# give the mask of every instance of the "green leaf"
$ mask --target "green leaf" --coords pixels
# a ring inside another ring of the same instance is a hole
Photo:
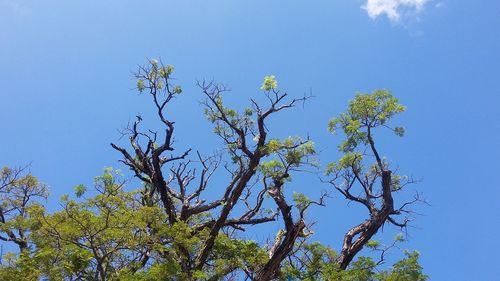
[[[274,75],[269,75],[271,76],[265,76],[264,79],[263,83],[261,87],[261,90],[266,91],[268,91],[277,89],[278,85]]]
[[[405,133],[405,129],[402,127],[395,127],[394,129],[394,133],[398,136],[403,137]]]
[[[75,193],[75,194],[77,197],[81,197],[86,191],[87,189],[85,185],[81,184],[78,185],[74,187]]]
[[[394,237],[395,242],[396,241],[401,242],[405,241],[404,235],[402,233],[400,233],[398,234]]]
[[[142,93],[144,91],[145,87],[145,83],[143,79],[138,79],[137,82],[137,87],[138,91]]]
[[[380,244],[380,242],[376,240],[369,240],[366,245],[368,247],[373,249],[377,248]]]

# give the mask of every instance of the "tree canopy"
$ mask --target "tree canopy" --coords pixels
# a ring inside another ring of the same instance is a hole
[[[294,136],[281,139],[274,136],[268,125],[270,118],[307,101],[312,96],[292,97],[279,88],[275,76],[265,76],[259,92],[244,108],[232,108],[223,100],[228,88],[213,81],[199,81],[198,86],[204,97],[204,112],[222,146],[208,154],[195,148],[180,150],[175,144],[175,121],[170,118],[168,107],[184,94],[181,86],[174,83],[173,66],[164,64],[159,60],[151,60],[135,73],[138,92],[149,98],[161,128],[146,128],[141,114],[121,132],[128,138],[128,145],[111,143],[111,147],[119,153],[123,167],[132,172],[133,179],[112,168],[105,169],[102,175],[95,177],[93,188],[77,184],[72,195],[62,196],[59,210],[47,211],[42,204],[48,196],[48,188],[25,168],[2,168],[0,175],[0,239],[17,247],[17,251],[3,255],[0,267],[0,280],[350,280],[419,281],[428,279],[418,262],[419,252],[402,250],[402,259],[391,265],[385,265],[387,254],[397,254],[405,235],[398,235],[391,241],[381,241],[374,239],[385,225],[405,230],[412,219],[411,205],[421,201],[418,193],[406,202],[397,204],[395,198],[415,181],[411,177],[399,174],[393,163],[385,157],[376,140],[376,132],[387,129],[402,138],[404,127],[392,125],[392,118],[406,109],[387,89],[357,94],[349,103],[346,111],[328,121],[327,127],[334,135],[342,134],[344,139],[339,146],[340,158],[323,166],[318,158],[332,159],[333,155],[321,155],[316,151],[314,141],[306,137]],[[353,227],[344,234],[341,248],[335,249],[327,246],[334,241],[314,241],[313,222],[307,220],[306,213],[319,212],[335,192],[366,209],[366,219],[353,222]],[[294,176],[308,169],[321,170],[309,186],[318,186],[317,196],[312,198],[288,188]],[[269,231],[267,241],[254,241],[246,234],[257,229]],[[279,226],[277,232],[265,225]]]

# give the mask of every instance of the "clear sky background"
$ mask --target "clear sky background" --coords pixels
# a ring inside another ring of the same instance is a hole
[[[500,151],[500,1],[409,0],[301,1],[123,1],[52,1],[0,0],[0,165],[16,166],[31,163],[31,171],[49,185],[53,195],[48,204],[50,208],[57,208],[57,200],[63,193],[72,193],[76,183],[88,184],[108,166],[126,169],[117,162],[120,155],[109,147],[109,142],[120,142],[118,131],[140,111],[145,117],[151,116],[149,99],[136,94],[131,73],[148,58],[159,57],[176,67],[175,76],[185,91],[172,105],[171,114],[177,125],[177,138],[180,146],[192,146],[208,153],[219,144],[204,117],[199,103],[203,98],[195,83],[196,79],[213,78],[230,86],[229,101],[241,109],[251,96],[262,94],[259,89],[263,76],[273,74],[277,77],[280,87],[296,97],[311,92],[316,97],[304,106],[272,120],[276,136],[309,134],[317,145],[322,163],[336,160],[339,156],[335,149],[341,138],[326,133],[327,120],[342,111],[356,92],[369,92],[378,88],[389,89],[409,108],[396,122],[406,127],[407,135],[401,139],[394,137],[383,139],[382,152],[405,172],[423,180],[417,187],[431,205],[417,207],[420,213],[409,232],[409,241],[404,247],[421,251],[424,270],[434,280],[499,280],[500,187],[498,182]],[[349,206],[337,195],[325,209],[315,209],[310,216],[319,221],[314,238],[338,248],[342,234],[360,218],[355,206]],[[289,187],[297,191],[315,192],[328,187],[315,180],[300,178]]]

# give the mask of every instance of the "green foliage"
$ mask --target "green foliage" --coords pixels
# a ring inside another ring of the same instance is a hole
[[[394,133],[399,136],[402,137],[403,137],[405,133],[405,129],[402,127],[395,127],[394,129]]]
[[[74,187],[75,193],[76,196],[79,197],[83,196],[83,195],[86,191],[87,189],[85,185],[81,184],[78,185]]]
[[[401,138],[405,132],[404,127],[391,127],[390,122],[397,114],[404,112],[406,108],[387,90],[377,90],[370,94],[358,94],[349,103],[347,111],[329,120],[328,129],[333,135],[340,131],[344,134],[345,138],[338,148],[342,155],[338,161],[327,164],[325,175],[331,176],[336,179],[341,179],[345,181],[336,183],[336,189],[348,188],[346,186],[356,186],[349,191],[353,193],[357,185],[363,187],[362,193],[371,209],[376,207],[381,196],[381,191],[374,188],[380,185],[377,181],[381,179],[383,170],[388,170],[389,162],[383,155],[379,155],[379,150],[375,148],[374,134],[379,128],[388,129]],[[410,177],[397,174],[391,171],[390,191],[400,191],[404,186],[412,181]]]
[[[371,240],[365,245],[369,248],[376,249],[380,244],[380,242],[376,240]]]
[[[233,237],[221,233],[216,239],[214,248],[210,256],[210,265],[203,270],[183,271],[176,259],[179,252],[187,251],[194,256],[201,248],[208,234],[207,230],[203,230],[193,235],[193,227],[188,223],[179,222],[170,227],[166,227],[164,211],[155,206],[150,207],[139,204],[137,192],[127,192],[123,190],[123,183],[120,179],[120,173],[110,168],[106,168],[101,176],[95,177],[94,182],[98,194],[79,202],[72,200],[67,195],[61,200],[62,210],[48,215],[40,205],[34,205],[29,208],[30,220],[38,222],[25,225],[32,233],[30,239],[35,246],[31,251],[26,251],[19,254],[5,254],[0,269],[0,280],[38,280],[45,278],[52,280],[71,280],[79,278],[83,280],[93,280],[99,270],[98,264],[104,269],[106,280],[207,280],[211,278],[221,279],[230,273],[244,269],[250,272],[258,271],[269,259],[267,251],[255,241]],[[422,273],[422,269],[418,262],[419,252],[405,252],[405,258],[397,262],[387,270],[376,270],[377,264],[371,257],[358,257],[347,270],[340,270],[335,261],[338,255],[330,248],[316,242],[301,244],[293,258],[284,261],[278,280],[401,281],[425,281],[428,277]],[[312,201],[302,193],[293,193],[294,206],[303,211]],[[136,260],[147,250],[154,259],[147,266],[141,266]],[[269,173],[283,168],[279,162],[272,161],[265,164],[261,167]],[[298,147],[290,140],[280,142],[275,140],[270,142],[272,146],[278,144],[278,151],[284,147]],[[378,249],[380,242],[372,240],[367,243],[367,248]],[[39,183],[32,177],[22,180],[31,184]],[[403,235],[399,234],[393,239],[399,242],[404,240]],[[205,221],[207,217],[200,216],[200,220]],[[303,151],[312,151],[309,147]]]
[[[165,78],[169,78],[172,73],[174,69],[173,66],[169,65],[165,66],[158,69],[158,73],[161,77]]]
[[[156,207],[148,207],[138,204],[135,192],[125,192],[122,188],[123,184],[117,181],[117,173],[108,167],[102,175],[95,178],[95,187],[99,194],[82,202],[73,201],[66,196],[62,200],[63,210],[49,215],[42,212],[35,213],[36,219],[42,223],[33,235],[33,240],[37,247],[34,257],[39,263],[44,276],[59,276],[63,278],[73,278],[77,276],[89,276],[98,271],[100,267],[106,268],[106,274],[108,278],[116,278],[117,274],[125,269],[134,267],[134,259],[138,257],[140,253],[147,250],[157,237],[150,235],[147,229],[148,225],[162,225],[163,213]]]
[[[138,73],[136,73],[136,87],[139,93],[143,93],[147,88],[151,94],[156,94],[157,91],[164,91],[168,95],[173,95],[182,93],[182,88],[178,85],[174,85],[170,84],[171,75],[172,75],[174,68],[172,65],[165,65],[156,59],[151,59],[146,67],[141,67]]]
[[[271,185],[273,185],[277,182],[291,181],[290,171],[300,166],[309,165],[314,165],[315,163],[312,157],[315,153],[314,144],[312,141],[304,141],[296,137],[289,137],[283,140],[270,139],[263,148],[263,154],[267,156],[267,160],[261,162],[258,167],[264,178],[268,178],[274,181]],[[303,211],[301,208],[305,208],[305,206],[300,205],[298,210]],[[296,197],[300,200],[302,198]]]
[[[399,261],[394,264],[391,269],[386,271],[382,271],[379,275],[379,280],[384,281],[424,281],[428,279],[428,276],[424,275],[422,271],[422,267],[419,265],[418,260],[420,254],[416,251],[412,252],[405,252],[406,258]]]
[[[332,162],[327,165],[326,170],[326,175],[329,175],[345,169],[353,167],[355,169],[359,169],[361,166],[361,162],[363,159],[363,155],[360,153],[347,153],[342,156],[338,162]]]
[[[138,79],[137,82],[137,88],[139,92],[143,92],[145,89],[145,83],[143,79]]]
[[[339,272],[335,263],[336,253],[332,249],[317,242],[307,244],[303,244],[296,255],[294,259],[290,259],[284,263],[281,276],[280,276],[279,280],[305,280],[309,281],[318,280],[328,280],[330,279],[325,279],[328,275]],[[302,263],[301,260],[308,260],[308,263]],[[336,280],[335,278],[330,280]]]
[[[234,271],[235,269],[246,268],[252,271],[258,270],[263,265],[267,262],[268,258],[267,252],[254,241],[250,240],[245,240],[235,239],[225,235],[220,235],[217,239],[213,255],[214,263],[213,272],[218,276],[223,276],[230,272]]]
[[[41,274],[37,264],[36,260],[32,259],[26,252],[24,252],[18,255],[11,253],[5,254],[3,257],[3,261],[0,265],[0,280],[32,281],[38,281]]]
[[[86,186],[81,184],[74,187],[75,199],[68,195],[61,197],[59,210],[49,213],[34,198],[47,198],[47,187],[30,174],[19,176],[21,171],[6,167],[0,170],[0,238],[4,241],[16,243],[22,251],[3,255],[0,270],[0,280],[144,280],[222,280],[259,272],[270,260],[270,246],[254,241],[231,231],[241,228],[241,222],[231,225],[229,221],[238,219],[232,212],[223,223],[229,224],[218,231],[205,263],[199,269],[192,266],[207,242],[220,210],[235,203],[225,198],[208,207],[198,195],[188,199],[170,190],[155,190],[154,173],[144,173],[147,165],[138,140],[135,144],[136,154],[123,161],[137,173],[141,173],[144,188],[127,191],[120,172],[107,167],[102,174],[94,178],[94,192],[88,192]],[[316,165],[314,142],[297,137],[279,138],[261,138],[267,129],[263,123],[263,109],[256,105],[240,111],[225,106],[219,90],[206,94],[212,102],[205,111],[206,118],[214,124],[214,133],[223,139],[230,158],[241,171],[233,171],[226,167],[233,177],[231,185],[239,185],[239,178],[247,171],[255,172],[265,187],[258,196],[257,208],[252,209],[250,200],[236,194],[235,201],[242,200],[248,209],[245,223],[250,225],[259,223],[259,215],[272,211],[263,207],[266,192],[277,201],[281,200],[282,215],[290,212],[289,222],[296,228],[295,214],[300,213],[299,222],[303,223],[303,214],[310,204],[321,204],[298,192],[292,193],[293,205],[297,210],[290,213],[292,204],[285,203],[283,184],[291,180],[290,172]],[[405,252],[405,258],[385,270],[377,269],[379,262],[368,256],[357,257],[346,270],[339,268],[337,252],[320,242],[309,243],[302,226],[290,255],[283,258],[275,280],[404,281],[427,281],[418,262],[419,252]],[[370,94],[358,94],[349,104],[348,111],[329,121],[329,130],[333,133],[341,130],[347,138],[338,148],[344,153],[340,159],[327,165],[326,175],[335,175],[345,172],[369,179],[376,179],[382,173],[377,165],[364,165],[367,155],[359,147],[370,143],[371,129],[381,126],[389,128],[398,136],[404,136],[404,127],[389,127],[388,122],[397,114],[406,110],[388,91],[380,90]],[[170,84],[173,67],[153,59],[136,74],[137,90],[154,96],[157,108],[160,112],[169,99],[183,92],[180,86]],[[272,105],[268,112],[279,111],[278,83],[273,75],[264,77],[261,88]],[[168,185],[177,180],[181,184],[196,179],[195,173],[188,172],[182,176],[160,179]],[[402,189],[408,178],[393,174],[391,185],[393,192]],[[157,144],[156,131],[150,135],[136,133],[136,137],[150,136],[148,149],[155,151],[163,144]],[[164,211],[169,205],[163,200],[161,191],[167,192],[174,210],[174,220]],[[207,160],[199,192],[205,189],[203,179],[210,177],[212,163]],[[381,249],[381,242],[371,239],[365,246],[375,252]],[[281,229],[278,233],[276,243],[289,239],[287,230]],[[255,159],[259,157],[252,169],[245,170],[245,164]],[[163,104],[156,101],[158,91],[164,94],[165,100]],[[186,219],[182,220],[183,211],[198,212]],[[163,163],[171,161],[162,155],[155,159]],[[395,243],[404,241],[403,234],[394,237]],[[243,143],[253,137],[255,143]],[[161,116],[167,126],[173,124],[168,122]],[[281,108],[291,107],[292,103]],[[184,189],[179,193],[189,192]]]
[[[397,234],[394,238],[394,241],[401,242],[405,241],[404,236],[402,233]]]
[[[49,194],[47,186],[39,181],[38,179],[29,173],[25,173],[25,168],[13,168],[5,167],[0,170],[0,239],[3,241],[9,241],[15,243],[22,252],[27,251],[30,247],[30,238],[32,229],[36,227],[40,222],[32,217],[32,210],[41,209],[41,203],[37,200],[45,200]]]
[[[241,113],[234,109],[225,106],[222,98],[219,94],[213,97],[216,104],[217,109],[209,108],[205,108],[204,112],[207,119],[208,120],[215,125],[213,132],[219,136],[226,140],[234,140],[233,142],[229,142],[228,145],[229,150],[233,152],[238,146],[236,139],[240,136],[235,132],[234,128],[238,128],[244,131],[254,131],[255,120],[252,118],[253,112],[251,108],[247,108]]]
[[[283,172],[284,167],[283,163],[276,159],[274,159],[260,164],[260,169],[264,175],[271,177],[276,177],[282,174]]]
[[[174,87],[173,92],[177,94],[178,94],[182,93],[182,89],[181,86],[177,85],[175,86]]]
[[[377,262],[371,257],[362,256],[350,264],[349,268],[345,270],[339,270],[335,262],[337,255],[332,249],[317,242],[307,244],[303,244],[295,256],[284,263],[281,276],[277,280],[305,280],[309,281],[318,280],[357,281],[424,281],[429,278],[422,273],[422,269],[418,262],[419,255],[418,252],[405,252],[405,258],[395,263],[391,268],[381,271],[377,270]],[[369,244],[371,248],[375,248],[379,246],[379,242],[371,240]],[[307,262],[302,262],[307,259]]]
[[[308,198],[308,197],[301,193],[294,192],[293,195],[293,200],[295,204],[295,207],[300,211],[304,211],[311,203],[311,199]]]
[[[277,89],[278,85],[274,75],[269,75],[271,76],[265,76],[264,79],[263,83],[261,87],[261,90],[266,91],[274,90]]]
[[[372,128],[380,126],[388,127],[387,123],[395,115],[399,113],[404,112],[406,108],[398,102],[398,99],[393,96],[389,91],[383,90],[378,90],[370,94],[357,94],[355,98],[350,101],[347,112],[343,113],[338,117],[330,119],[328,126],[328,130],[335,134],[339,129],[343,131],[346,136],[346,140],[339,146],[339,150],[343,152],[351,152],[360,144],[368,144],[368,131]],[[400,136],[404,136],[404,128],[396,126],[393,130],[396,135]]]

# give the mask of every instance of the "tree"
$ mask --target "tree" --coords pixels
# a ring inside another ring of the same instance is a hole
[[[311,206],[324,206],[331,192],[319,193],[315,201],[299,193],[290,194],[286,189],[294,174],[311,167],[318,167],[314,143],[307,138],[291,137],[283,139],[273,138],[267,125],[271,117],[308,100],[310,96],[293,99],[280,90],[274,76],[265,76],[261,89],[263,93],[241,111],[226,106],[223,97],[228,88],[215,82],[200,81],[198,85],[205,97],[205,115],[214,127],[214,132],[221,140],[223,148],[210,155],[189,149],[177,153],[174,141],[175,122],[168,115],[168,107],[182,92],[181,86],[173,84],[173,67],[152,59],[136,72],[137,90],[151,98],[156,115],[163,128],[159,130],[144,129],[141,115],[122,132],[128,137],[130,148],[111,143],[122,156],[121,162],[131,170],[142,186],[129,192],[124,189],[125,182],[111,168],[95,179],[96,196],[85,198],[86,188],[81,184],[74,189],[78,200],[62,199],[62,210],[50,214],[41,208],[33,208],[31,217],[38,223],[30,225],[32,249],[26,254],[36,266],[35,276],[59,280],[232,280],[244,278],[254,280],[427,280],[418,263],[418,252],[406,252],[406,257],[387,270],[377,271],[377,267],[384,262],[385,254],[403,240],[399,235],[388,247],[372,239],[383,225],[391,224],[404,229],[411,218],[407,216],[398,222],[398,216],[411,214],[408,206],[421,200],[418,196],[396,208],[393,197],[413,180],[390,170],[389,162],[381,156],[375,142],[374,131],[386,127],[402,137],[404,130],[400,127],[390,127],[389,122],[394,115],[405,110],[388,91],[376,91],[371,94],[359,94],[350,103],[347,111],[329,122],[331,132],[342,131],[346,138],[339,148],[343,155],[338,162],[330,163],[326,169],[327,182],[344,197],[367,208],[370,217],[346,232],[340,253],[324,245],[310,241],[311,223],[306,221],[305,214]],[[275,241],[251,241],[243,233],[272,222],[280,224],[280,228],[273,236]],[[21,270],[27,262],[21,256],[0,269],[0,276]],[[378,258],[358,256],[364,247],[378,253]],[[220,189],[222,172],[226,178]]]
[[[407,207],[416,202],[420,201],[418,194],[410,201],[403,204],[397,209],[394,205],[393,194],[403,189],[406,185],[415,182],[410,177],[393,174],[389,166],[389,162],[380,155],[374,140],[374,130],[381,126],[389,129],[399,136],[404,136],[404,129],[400,127],[391,127],[387,124],[393,116],[404,111],[405,107],[399,104],[397,99],[387,91],[376,91],[372,94],[358,94],[355,99],[350,102],[349,107],[346,113],[342,113],[339,117],[331,119],[329,123],[329,130],[334,133],[338,129],[342,129],[347,139],[339,146],[339,150],[345,154],[337,163],[329,163],[326,173],[334,177],[329,181],[347,200],[361,204],[366,207],[370,215],[368,219],[349,230],[345,235],[342,248],[337,260],[341,269],[346,269],[356,255],[370,240],[384,224],[389,223],[401,228],[405,228],[411,218],[405,217],[401,223],[393,217],[410,213]],[[353,190],[357,184],[362,195],[354,195]],[[374,163],[370,162],[368,158],[374,158]]]
[[[48,198],[48,193],[47,186],[39,182],[37,178],[27,172],[27,167],[21,168],[13,168],[5,167],[0,170],[0,234],[0,240],[15,243],[21,252],[29,249],[29,232],[32,222],[29,210],[34,207],[41,205],[37,200]]]
[[[95,189],[99,192],[96,196],[88,198],[82,202],[77,202],[65,196],[61,199],[62,210],[48,215],[43,212],[38,212],[35,217],[42,223],[35,233],[33,240],[37,246],[37,257],[44,270],[54,279],[85,280],[109,280],[121,276],[134,273],[143,267],[151,255],[151,251],[160,242],[155,240],[156,236],[149,232],[149,227],[160,223],[164,217],[157,207],[142,206],[136,192],[127,192],[123,190],[124,182],[119,182],[119,176],[108,167],[103,175],[95,178]],[[77,197],[83,195],[82,186],[78,186],[76,190]]]

